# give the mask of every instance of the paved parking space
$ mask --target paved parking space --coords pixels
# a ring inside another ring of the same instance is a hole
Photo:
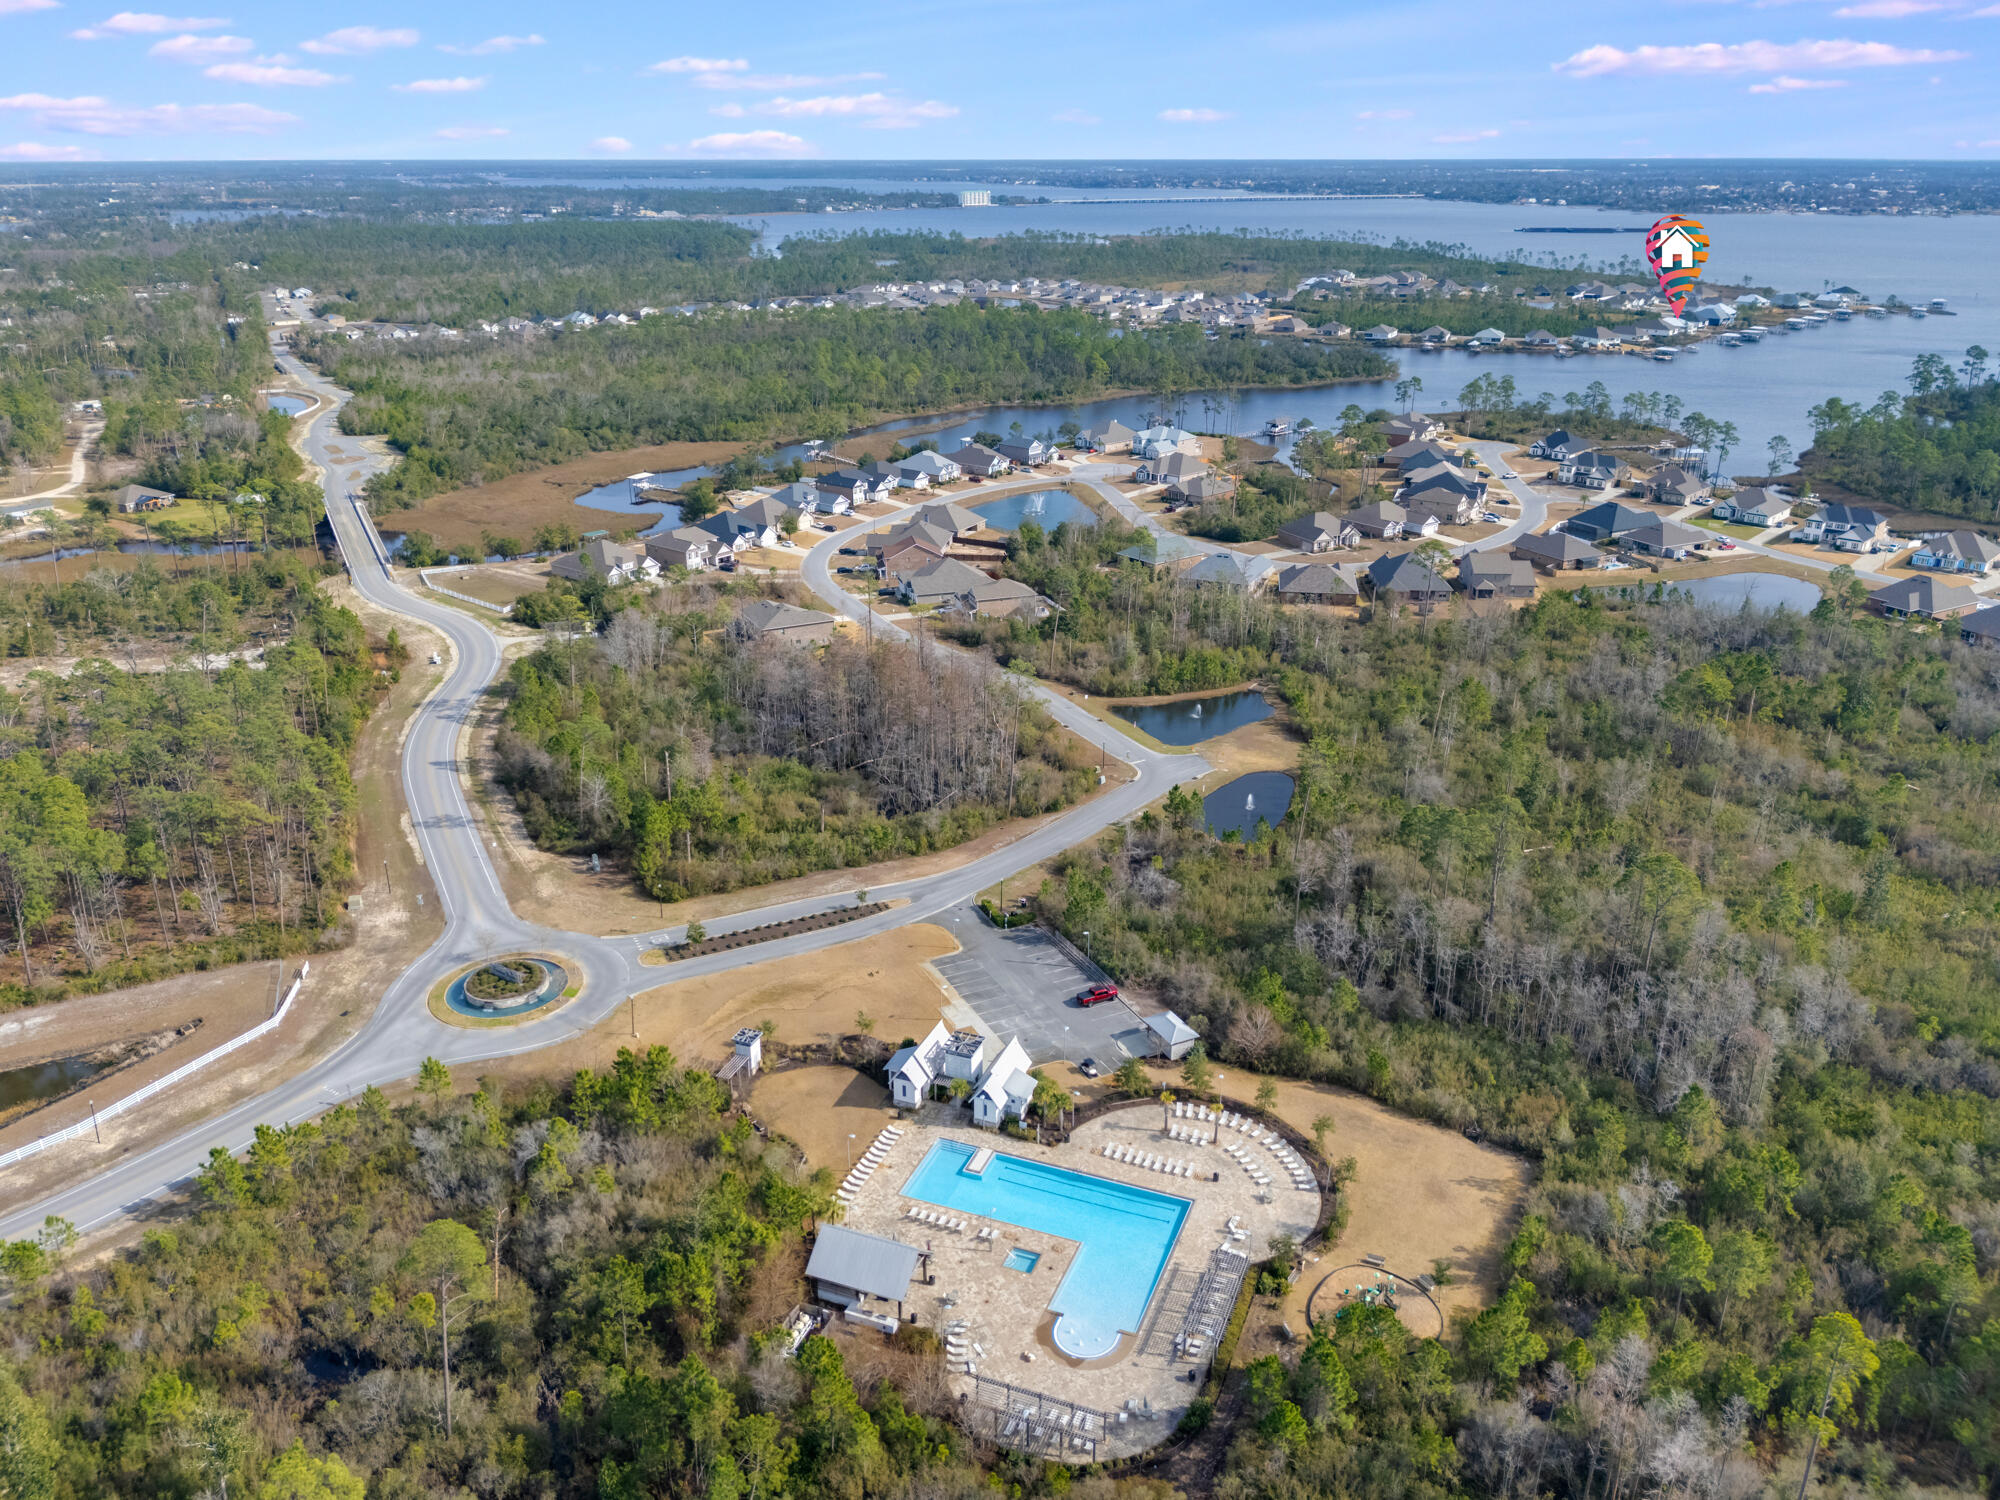
[[[969,906],[954,915],[949,929],[964,947],[961,953],[934,961],[934,967],[973,1010],[988,1033],[1003,1038],[1016,1035],[1036,1062],[1094,1057],[1110,1071],[1129,1053],[1144,1054],[1146,1032],[1131,1009],[1116,1001],[1085,1009],[1074,1004],[1073,997],[1091,985],[1093,978],[1038,927],[999,932]]]

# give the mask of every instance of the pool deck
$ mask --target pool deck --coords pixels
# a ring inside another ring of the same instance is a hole
[[[1199,1388],[1186,1378],[1197,1366],[1173,1356],[1179,1321],[1172,1311],[1225,1240],[1224,1223],[1237,1216],[1249,1238],[1238,1243],[1253,1262],[1265,1257],[1271,1239],[1282,1232],[1302,1241],[1318,1220],[1321,1195],[1278,1182],[1264,1191],[1219,1147],[1168,1139],[1163,1109],[1156,1105],[1115,1110],[1081,1125],[1066,1145],[1045,1148],[972,1125],[968,1110],[932,1103],[901,1126],[905,1133],[858,1192],[843,1221],[851,1227],[929,1249],[935,1283],[913,1285],[907,1306],[920,1323],[942,1330],[947,1323],[963,1319],[984,1357],[974,1360],[980,1373],[1107,1412],[1126,1409],[1127,1401],[1150,1405],[1152,1418],[1128,1420],[1104,1445],[1101,1458],[1139,1451],[1165,1440]],[[941,1231],[904,1217],[917,1201],[903,1196],[901,1188],[939,1137],[1190,1200],[1191,1207],[1139,1330],[1105,1358],[1080,1363],[1061,1354],[1049,1339],[1055,1316],[1047,1306],[1074,1258],[1077,1242],[968,1214],[964,1232]],[[1169,1176],[1103,1157],[1101,1147],[1113,1143],[1184,1160],[1216,1174],[1215,1181]],[[1016,1247],[1041,1255],[1032,1274],[1008,1271],[1002,1263]],[[974,1382],[954,1367],[952,1389],[970,1394]],[[976,1229],[997,1228],[997,1239],[978,1241]],[[1224,1129],[1221,1140],[1245,1143],[1245,1137]]]

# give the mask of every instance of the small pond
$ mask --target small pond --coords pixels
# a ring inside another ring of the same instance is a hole
[[[1019,493],[968,507],[992,529],[1007,532],[1016,532],[1024,521],[1033,521],[1049,532],[1065,522],[1077,525],[1096,525],[1098,516],[1087,504],[1066,490],[1037,490]]]
[[[1277,827],[1287,811],[1295,785],[1293,777],[1284,773],[1266,771],[1246,774],[1229,782],[1203,798],[1204,819],[1207,830],[1219,837],[1233,831],[1247,839],[1253,835],[1260,820]]]
[[[1275,709],[1260,692],[1244,690],[1196,699],[1149,705],[1116,706],[1113,713],[1163,744],[1187,747],[1273,716]]]
[[[34,1104],[62,1096],[101,1071],[105,1065],[84,1056],[72,1056],[0,1071],[0,1115],[26,1104]]]
[[[1747,605],[1758,610],[1788,609],[1801,614],[1809,612],[1822,598],[1822,590],[1812,583],[1777,573],[1745,572],[1681,580],[1665,584],[1663,589],[1655,583],[1625,585],[1617,591],[1639,599],[1652,599],[1678,593],[1705,607],[1734,611]]]
[[[263,394],[268,408],[292,416],[298,416],[312,408],[314,402],[309,398],[288,394],[267,392]]]

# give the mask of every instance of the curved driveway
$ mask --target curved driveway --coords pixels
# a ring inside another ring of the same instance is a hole
[[[1050,715],[1134,768],[1134,778],[955,871],[869,890],[872,898],[910,904],[831,928],[677,963],[670,970],[640,965],[639,952],[685,929],[612,939],[546,929],[516,917],[500,889],[478,817],[467,804],[457,740],[499,670],[499,642],[482,621],[406,590],[393,576],[379,538],[350,492],[380,462],[343,447],[336,420],[346,394],[287,356],[282,367],[325,400],[305,432],[305,452],[322,468],[328,515],[357,591],[373,604],[428,624],[449,639],[452,657],[445,681],[415,712],[405,742],[401,771],[411,820],[448,921],[442,936],[389,987],[363,1027],[328,1056],[268,1092],[134,1154],[42,1200],[0,1216],[0,1239],[30,1234],[47,1214],[60,1214],[85,1232],[137,1211],[191,1176],[216,1146],[244,1150],[259,1126],[307,1119],[355,1092],[411,1076],[427,1056],[454,1066],[535,1050],[586,1031],[636,992],[826,948],[927,919],[1137,813],[1178,781],[1196,779],[1211,768],[1198,755],[1152,751],[1041,684],[1027,684]],[[428,1013],[428,993],[440,978],[465,963],[522,947],[562,953],[580,968],[584,993],[561,1011],[502,1030],[474,1030],[445,1025]],[[800,899],[707,922],[711,936],[852,904],[851,894]],[[837,534],[818,544],[806,558],[806,579],[830,606],[857,620],[865,607],[834,585],[825,565],[842,539]],[[879,618],[872,628],[906,635]]]

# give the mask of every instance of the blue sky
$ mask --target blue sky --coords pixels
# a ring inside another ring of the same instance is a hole
[[[589,6],[337,3],[321,10],[217,5],[187,12],[120,11],[84,0],[0,0],[0,160],[402,158],[1200,158],[1718,156],[2000,158],[2000,0],[1686,0],[1682,3],[1556,0],[1530,7],[1434,0],[1396,6],[1268,4],[1247,9],[1185,0],[1015,0],[1007,6],[922,0],[670,8],[619,0]]]

